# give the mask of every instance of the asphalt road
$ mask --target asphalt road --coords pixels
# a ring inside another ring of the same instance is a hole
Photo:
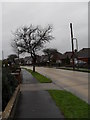
[[[36,67],[36,71],[37,71],[42,74],[52,79],[53,83],[62,88],[63,89],[67,90],[71,92],[80,98],[89,103],[90,103],[88,95],[88,86],[90,82],[87,81],[89,80],[88,77],[90,74],[90,73],[79,72],[75,71],[64,70],[52,68]],[[32,70],[32,67],[28,67],[26,68],[31,68]]]

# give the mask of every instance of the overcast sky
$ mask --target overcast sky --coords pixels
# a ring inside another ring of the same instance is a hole
[[[23,25],[28,25],[32,24],[35,25],[40,25],[43,27],[48,25],[49,24],[53,25],[53,31],[52,33],[55,38],[55,39],[50,42],[51,43],[44,45],[48,48],[57,48],[59,52],[63,53],[67,51],[71,51],[71,45],[70,30],[69,23],[71,22],[73,23],[74,35],[78,40],[79,48],[79,50],[83,48],[88,47],[88,3],[82,2],[78,3],[72,2],[74,3],[56,3],[50,2],[52,3],[2,3],[2,37],[3,43],[2,41],[3,47],[4,57],[7,57],[8,55],[13,53],[13,51],[11,45],[12,32],[10,31],[15,31],[16,29],[17,28]]]

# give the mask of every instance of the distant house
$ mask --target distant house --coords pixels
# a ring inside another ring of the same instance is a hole
[[[89,55],[90,51],[90,48],[84,48],[79,51],[77,52],[74,52],[74,58],[76,64],[78,59],[81,63],[85,64],[83,63],[88,63],[90,66],[90,53]],[[72,52],[65,52],[64,54],[69,57],[71,63],[72,65]]]
[[[25,64],[30,65],[32,65],[33,60],[31,56],[28,56],[24,58]],[[40,60],[41,56],[37,55],[36,56],[36,64],[39,64],[40,62]]]
[[[58,52],[57,53],[53,53],[50,58],[51,64],[59,64],[63,63],[64,58],[65,60],[65,55],[61,54],[63,53]],[[40,61],[40,63],[44,63],[44,65],[47,64],[48,66],[49,60],[47,55],[42,55]]]
[[[36,56],[36,64],[40,64],[41,56],[37,55]]]
[[[46,55],[42,55],[40,61],[40,63],[47,62],[48,62],[48,56]]]
[[[72,58],[72,52],[70,51],[66,52],[63,54],[70,59]]]
[[[24,58],[25,64],[28,65],[32,64],[32,60],[31,56],[28,56]]]
[[[62,65],[60,64],[64,65],[67,65],[67,62],[70,61],[69,65],[70,64],[72,64],[72,58],[73,56],[71,51],[68,51],[63,54],[59,52],[53,53],[50,58],[51,64],[52,65],[57,65],[55,64]],[[78,59],[79,60],[90,64],[90,53],[89,55],[90,51],[90,48],[84,48],[82,49],[78,52],[74,52],[74,59],[77,64],[77,57]],[[47,55],[40,55],[42,56],[37,55],[36,58],[37,56],[36,65],[48,65],[49,64],[49,60]],[[32,63],[32,59],[29,55],[29,57],[25,57],[24,59],[24,63],[28,65],[31,65]],[[23,61],[22,59],[21,61]]]
[[[81,49],[78,53],[78,59],[88,63],[90,63],[90,48],[85,48]]]
[[[52,61],[55,61],[57,63],[61,63],[59,64],[64,63],[66,56],[63,54],[59,52],[55,53],[52,55]]]
[[[24,58],[19,58],[19,64],[21,65],[25,65],[25,62]]]

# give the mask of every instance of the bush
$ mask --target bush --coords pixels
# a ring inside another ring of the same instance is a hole
[[[2,68],[2,110],[4,110],[7,104],[14,92],[16,87],[17,87],[18,83],[18,82],[15,77],[10,74],[11,72],[9,68]]]

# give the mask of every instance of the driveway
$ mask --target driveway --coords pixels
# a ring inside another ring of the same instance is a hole
[[[88,82],[89,84],[88,79],[88,75],[90,75],[90,72],[89,74],[87,73],[74,71],[64,70],[52,68],[38,67],[36,67],[36,71],[52,79],[53,83],[59,87],[61,87],[61,88],[71,92],[80,98],[87,102],[88,102]],[[26,67],[31,69],[33,68],[31,67]]]

